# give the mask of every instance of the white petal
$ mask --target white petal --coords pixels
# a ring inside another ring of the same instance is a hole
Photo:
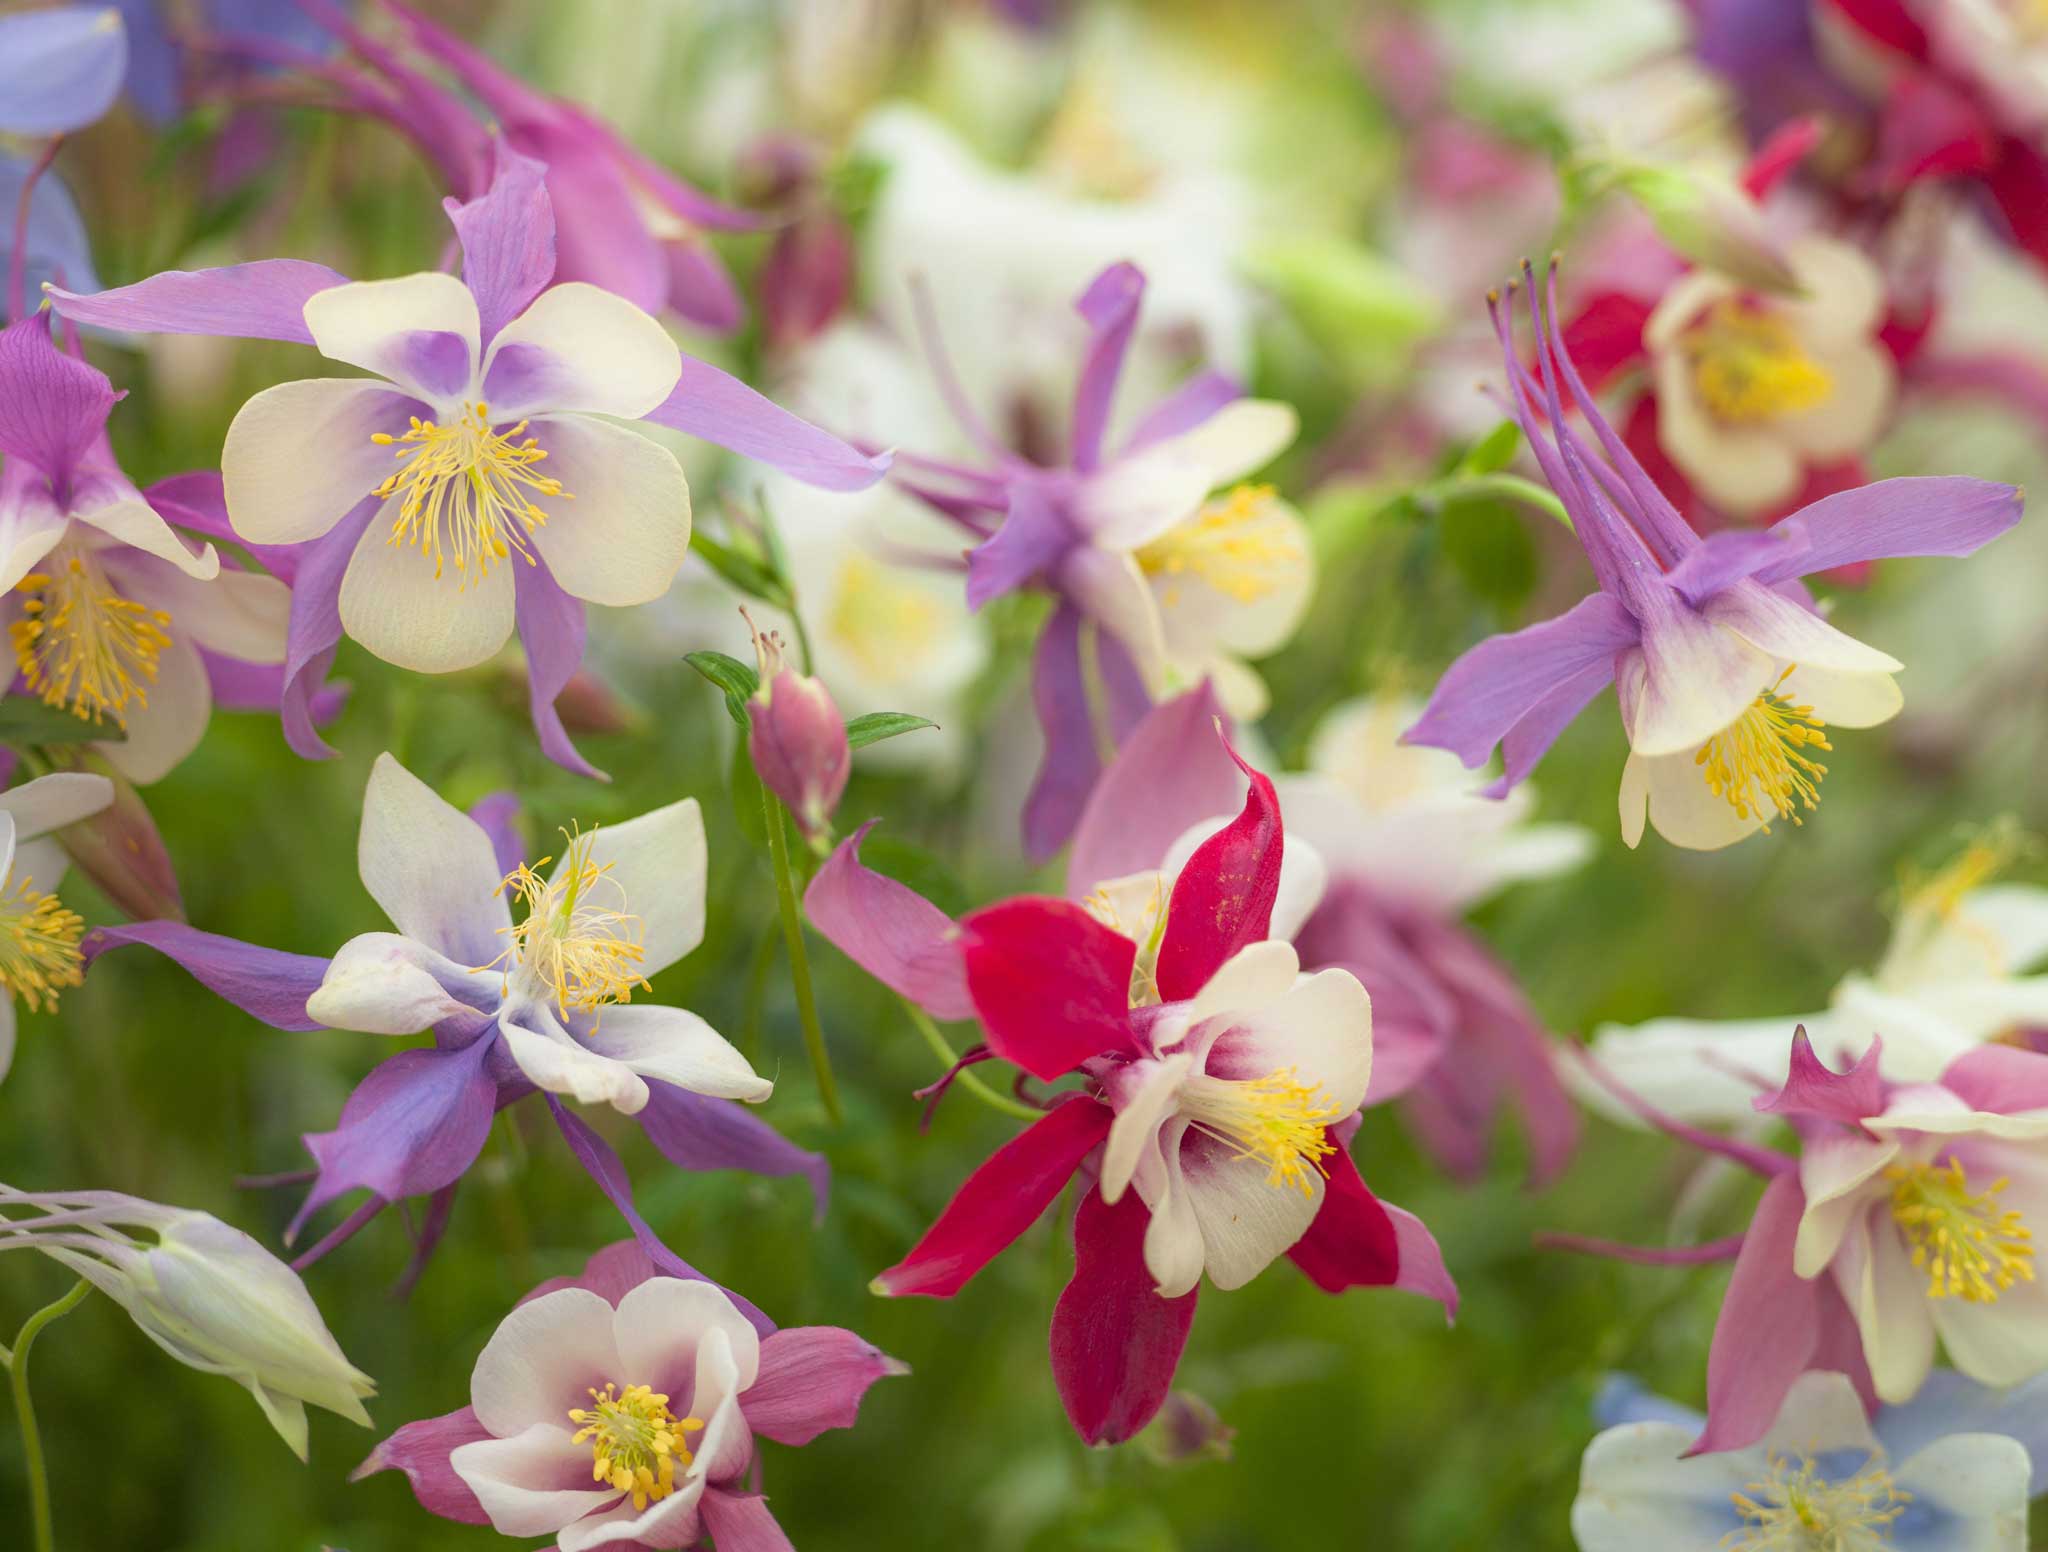
[[[1270,1183],[1268,1166],[1261,1160],[1237,1155],[1233,1149],[1191,1132],[1181,1147],[1181,1180],[1202,1234],[1205,1268],[1214,1286],[1227,1291],[1244,1285],[1301,1239],[1321,1207],[1326,1186],[1321,1176],[1309,1173],[1309,1192]]]
[[[1927,1301],[1936,1328],[1955,1367],[1976,1380],[1998,1387],[2011,1386],[2048,1370],[2048,1290],[2038,1282],[2023,1282],[2003,1292],[1994,1302],[1970,1303],[1955,1296]],[[1924,1291],[1925,1273],[1914,1273]]]
[[[1089,620],[1114,635],[1129,653],[1146,687],[1158,694],[1165,688],[1168,660],[1158,604],[1134,557],[1084,544],[1075,548],[1061,568],[1061,586]]]
[[[341,947],[306,1006],[307,1016],[329,1027],[373,1034],[411,1035],[466,1011],[494,1012],[499,1002],[499,977],[474,973],[424,945],[398,934],[377,932],[359,935]],[[449,984],[467,988],[467,997],[461,1000],[446,989]]]
[[[666,448],[631,430],[590,419],[568,416],[534,420],[533,433],[550,455],[540,469],[562,483],[566,496],[536,498],[549,517],[529,537],[558,583],[573,596],[604,605],[627,606],[649,602],[666,594],[688,552],[691,529],[690,492],[680,464]]]
[[[146,686],[147,704],[131,704],[127,716],[125,741],[95,745],[115,769],[132,782],[142,786],[163,778],[199,746],[211,716],[211,691],[204,663],[192,643],[175,637],[158,658],[158,676]]]
[[[462,1444],[450,1452],[449,1465],[476,1496],[495,1529],[504,1535],[529,1537],[551,1535],[619,1498],[616,1488],[569,1487],[568,1482],[592,1482],[592,1454],[589,1446],[574,1444],[565,1417],[561,1423],[538,1422],[506,1438],[494,1438]]]
[[[1085,481],[1077,505],[1080,522],[1095,543],[1112,550],[1134,550],[1193,513],[1210,491],[1256,471],[1289,445],[1299,430],[1298,416],[1292,407],[1281,402],[1245,399],[1229,404],[1198,426],[1118,460]]]
[[[1255,659],[1274,652],[1292,636],[1309,606],[1316,578],[1314,553],[1305,522],[1291,505],[1275,498],[1260,503],[1255,514],[1231,529],[1230,542],[1253,555],[1238,578],[1247,596],[1217,586],[1198,570],[1163,570],[1151,561],[1155,552],[1147,549],[1141,558],[1158,599],[1168,648],[1175,656],[1204,657],[1220,649]],[[1186,522],[1200,524],[1215,507],[1207,505]],[[1172,547],[1181,524],[1160,539],[1161,547]]]
[[[604,870],[624,895],[624,910],[641,917],[644,971],[651,976],[687,955],[702,941],[705,919],[707,857],[701,809],[697,799],[688,798],[616,825],[598,826],[591,834],[585,860]]]
[[[706,1427],[697,1446],[697,1458],[692,1465],[692,1474],[708,1482],[729,1482],[746,1468],[753,1455],[752,1439],[741,1412],[739,1396],[753,1378],[753,1369],[741,1369],[744,1351],[723,1327],[708,1331],[698,1348],[692,1413],[705,1419]]]
[[[171,632],[211,651],[249,663],[272,665],[285,661],[291,597],[289,588],[276,578],[256,572],[224,569],[208,581],[195,579],[155,558],[108,550],[101,553],[102,564],[116,592],[171,615]]]
[[[84,772],[58,772],[33,779],[0,794],[0,809],[11,815],[17,839],[25,842],[101,811],[113,804],[114,788],[108,777]]]
[[[745,1057],[698,1015],[680,1008],[657,1005],[617,1005],[603,1009],[594,1028],[582,1040],[590,1051],[619,1063],[646,1078],[666,1082],[698,1094],[757,1103],[772,1095],[774,1083],[755,1074]]]
[[[464,967],[481,967],[499,956],[511,919],[493,846],[482,828],[448,803],[388,754],[379,755],[366,788],[358,851],[359,872],[367,890],[401,934],[446,955]]]
[[[1793,704],[1811,707],[1815,716],[1828,726],[1856,729],[1880,725],[1895,716],[1903,705],[1903,695],[1889,673],[1832,670],[1801,664],[1792,669],[1778,693]]]
[[[495,419],[517,419],[534,412],[570,410],[638,419],[664,402],[681,378],[680,351],[658,321],[624,298],[585,282],[572,282],[551,287],[495,336],[483,386]]]
[[[1858,1321],[1865,1356],[1878,1397],[1890,1404],[1903,1404],[1917,1392],[1934,1363],[1936,1329],[1926,1296],[1927,1274],[1913,1266],[1898,1230],[1887,1215],[1873,1226],[1858,1226],[1837,1277]]]
[[[79,521],[123,544],[170,563],[188,576],[204,581],[215,578],[221,569],[218,555],[212,543],[204,544],[197,554],[140,495],[76,514]]]
[[[1632,752],[1625,765],[1620,790],[1620,807],[1624,840],[1632,847],[1640,841],[1644,814],[1659,834],[1674,845],[1697,850],[1717,850],[1736,843],[1763,828],[1764,818],[1753,813],[1746,817],[1710,789],[1692,751],[1650,758]]]
[[[1868,339],[1881,323],[1886,299],[1885,282],[1876,265],[1857,248],[1833,238],[1809,234],[1788,245],[1787,258],[1804,294],[1799,298],[1773,302],[1773,310],[1791,322],[1802,346],[1811,352],[1829,352]]]
[[[1900,1489],[1911,1494],[1914,1506],[1934,1511],[1942,1520],[1940,1552],[2025,1552],[2031,1467],[2027,1448],[2015,1438],[1996,1433],[1967,1433],[1941,1437],[1897,1467],[1893,1477]]]
[[[1961,900],[1959,914],[1967,924],[1990,936],[1998,945],[2006,971],[2028,970],[2048,954],[2048,889],[2022,884],[2000,884],[1974,890]]]
[[[1834,1371],[1816,1370],[1800,1375],[1789,1390],[1771,1430],[1754,1447],[1767,1453],[1819,1455],[1839,1451],[1854,1451],[1866,1456],[1882,1453],[1882,1448],[1869,1423],[1860,1397],[1848,1377]]]
[[[426,272],[389,280],[350,283],[318,292],[305,303],[304,319],[317,347],[326,358],[362,367],[431,400],[446,400],[464,393],[475,374],[480,326],[476,300],[465,283],[445,273]]]
[[[529,1081],[545,1091],[566,1095],[583,1104],[606,1104],[630,1116],[645,1108],[650,1096],[645,1081],[627,1066],[584,1046],[536,1002],[510,1006],[500,1015],[499,1028],[509,1054]]]
[[[1147,1152],[1157,1154],[1160,1129],[1175,1108],[1181,1083],[1190,1069],[1192,1058],[1184,1052],[1161,1059],[1135,1062],[1113,1075],[1115,1112],[1101,1157],[1099,1187],[1104,1201],[1112,1205],[1119,1201]]]
[[[1197,995],[1189,1002],[1186,1012],[1190,1024],[1222,1012],[1264,1008],[1291,989],[1300,970],[1299,958],[1291,943],[1278,940],[1265,940],[1242,948],[1219,968]]]
[[[1229,1028],[1210,1049],[1206,1072],[1225,1079],[1252,1080],[1291,1070],[1298,1082],[1320,1089],[1337,1117],[1349,1115],[1362,1104],[1369,1084],[1372,1064],[1371,1000],[1356,977],[1344,969],[1326,969],[1305,977],[1269,1005],[1232,1015]]]
[[[1731,516],[1744,517],[1777,507],[1795,497],[1804,478],[1800,462],[1790,447],[1767,427],[1723,423],[1700,399],[1690,366],[1682,352],[1673,351],[1654,358],[1653,374],[1657,389],[1657,435],[1660,446],[1703,498]]]
[[[1831,1062],[1837,1061],[1841,1043],[1823,1014],[1723,1021],[1664,1018],[1629,1027],[1606,1025],[1596,1029],[1591,1052],[1606,1074],[1659,1110],[1688,1122],[1717,1124],[1756,1123],[1753,1099],[1781,1087],[1788,1074],[1792,1030],[1804,1023],[1816,1048]],[[1562,1069],[1568,1083],[1583,1100],[1620,1124],[1640,1127],[1643,1122],[1569,1062]]]
[[[435,562],[414,546],[391,542],[399,496],[386,501],[361,536],[344,576],[339,599],[341,620],[347,633],[384,661],[420,672],[447,673],[477,665],[503,648],[516,621],[512,565],[527,563],[515,557],[493,563],[480,577],[465,577],[451,566],[437,579]]]
[[[1898,660],[1838,630],[1809,609],[1753,581],[1743,581],[1708,599],[1701,610],[1708,619],[1785,664],[1858,673],[1896,674],[1904,667]]]
[[[1588,1447],[1582,1463],[1580,1489],[1571,1511],[1571,1530],[1580,1552],[1717,1552],[1740,1524],[1730,1499],[1764,1474],[1765,1464],[1758,1451],[1744,1450],[1685,1458],[1694,1430],[1664,1422],[1640,1422],[1609,1429],[1598,1435]]]
[[[24,577],[29,575],[62,538],[69,524],[68,514],[58,508],[42,487],[13,490],[0,485],[0,593],[12,592]]]
[[[582,1288],[563,1288],[520,1304],[507,1314],[478,1356],[471,1379],[471,1403],[482,1426],[500,1438],[509,1438],[538,1423],[569,1430],[568,1410],[587,1405],[588,1391],[620,1380],[620,1358],[613,1340],[613,1307],[598,1294]]]
[[[1645,628],[1642,648],[1624,653],[1619,685],[1632,749],[1647,758],[1689,752],[1729,726],[1753,704],[1758,693],[1775,681],[1778,666],[1769,654],[1733,631],[1720,627],[1674,598],[1670,610]]]
[[[229,427],[221,455],[225,503],[237,535],[254,543],[287,544],[319,537],[379,486],[396,468],[393,447],[374,444],[373,434],[402,432],[409,416],[427,408],[381,383],[352,379],[315,379],[283,383],[260,392],[245,403]]]
[[[1896,1141],[1872,1141],[1858,1134],[1845,1133],[1808,1142],[1800,1157],[1800,1177],[1805,1203],[1795,1243],[1794,1271],[1803,1278],[1815,1278],[1833,1260],[1855,1220],[1870,1208],[1873,1182],[1900,1153]]]
[[[735,1394],[751,1387],[759,1373],[760,1342],[754,1328],[720,1289],[711,1283],[660,1276],[642,1282],[625,1294],[616,1311],[613,1330],[624,1373],[634,1376],[631,1383],[650,1385],[655,1391],[667,1391],[679,1410],[685,1393],[694,1386],[702,1347],[712,1331],[722,1332],[731,1365],[728,1389]],[[695,1412],[702,1400],[693,1397],[689,1405]]]
[[[699,1538],[699,1505],[705,1484],[702,1478],[693,1474],[678,1479],[676,1489],[668,1497],[650,1503],[646,1511],[635,1511],[630,1497],[624,1498],[615,1508],[590,1516],[562,1529],[556,1537],[557,1552],[584,1552],[607,1546],[625,1549],[663,1545],[685,1547],[694,1546]]]
[[[1203,1236],[1183,1175],[1181,1158],[1187,1122],[1172,1123],[1162,1138],[1163,1148],[1158,1154],[1144,1157],[1134,1181],[1150,1212],[1143,1243],[1143,1256],[1159,1297],[1172,1298],[1186,1294],[1199,1283],[1205,1259]]]
[[[1831,388],[1827,398],[1809,410],[1777,418],[1772,424],[1778,435],[1810,465],[1839,463],[1865,452],[1876,441],[1891,413],[1896,395],[1897,373],[1891,353],[1866,340],[1840,350],[1819,355],[1817,362],[1830,376]]]

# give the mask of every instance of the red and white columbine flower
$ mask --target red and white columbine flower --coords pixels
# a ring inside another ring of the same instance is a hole
[[[658,1276],[642,1250],[628,1242],[597,1253],[579,1278],[557,1278],[534,1289],[502,1322],[476,1361],[468,1408],[404,1426],[374,1450],[354,1477],[394,1468],[405,1471],[422,1506],[450,1520],[491,1525],[506,1536],[553,1536],[561,1552],[608,1546],[690,1547],[711,1536],[722,1552],[788,1552],[790,1545],[759,1491],[755,1437],[800,1447],[829,1429],[853,1426],[865,1391],[879,1378],[909,1371],[849,1331],[829,1326],[758,1330],[716,1285]]]
[[[1285,1253],[1325,1290],[1396,1284],[1456,1302],[1434,1241],[1417,1219],[1372,1197],[1345,1148],[1371,1076],[1371,1007],[1363,987],[1342,969],[1301,978],[1292,945],[1270,939],[1284,844],[1272,783],[1244,766],[1251,786],[1240,815],[1196,848],[1178,873],[1153,876],[1164,911],[1097,893],[1091,903],[1035,896],[1000,902],[954,923],[907,889],[860,866],[855,835],[821,870],[806,898],[813,922],[863,967],[940,1018],[979,1018],[988,1051],[1046,1083],[1076,1073],[1085,1081],[972,1174],[928,1233],[874,1284],[882,1294],[949,1297],[1032,1224],[1078,1173],[1086,1184],[1075,1219],[1076,1272],[1054,1311],[1051,1340],[1054,1375],[1072,1423],[1088,1443],[1123,1441],[1147,1423],[1165,1399],[1190,1327],[1202,1274],[1222,1290],[1241,1286]],[[1143,941],[1107,923],[1128,921]]]

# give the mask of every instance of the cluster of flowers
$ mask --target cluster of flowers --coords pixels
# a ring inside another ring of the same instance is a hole
[[[853,1423],[869,1386],[907,1369],[849,1330],[779,1326],[676,1253],[637,1210],[625,1165],[580,1109],[616,1110],[675,1166],[806,1178],[823,1213],[827,1166],[750,1113],[774,1088],[705,1018],[635,996],[705,938],[708,838],[693,797],[530,851],[510,792],[462,811],[385,753],[362,796],[359,872],[389,923],[315,957],[225,938],[184,921],[166,854],[137,795],[199,747],[214,705],[268,712],[307,759],[346,698],[328,679],[343,637],[408,673],[463,673],[518,641],[538,748],[564,770],[595,778],[564,717],[585,680],[586,604],[631,609],[665,597],[693,548],[684,466],[641,423],[712,442],[813,490],[895,492],[953,534],[951,551],[863,551],[818,663],[756,631],[757,668],[708,656],[762,785],[801,1009],[809,1006],[784,814],[811,850],[802,916],[919,1017],[979,1026],[936,1095],[1007,1063],[1027,1125],[979,1166],[874,1290],[947,1299],[1072,1191],[1073,1272],[1049,1317],[1052,1382],[1082,1441],[1121,1444],[1162,1413],[1204,1283],[1228,1294],[1286,1257],[1322,1291],[1395,1287],[1457,1312],[1453,1274],[1426,1224],[1368,1188],[1351,1147],[1387,1104],[1449,1174],[1479,1176],[1502,1111],[1517,1111],[1537,1184],[1569,1162],[1583,1106],[1665,1131],[1764,1182],[1741,1237],[1679,1249],[1571,1244],[1667,1264],[1733,1261],[1698,1418],[1622,1379],[1607,1388],[1572,1527],[1584,1548],[2019,1547],[2047,1417],[2048,1325],[2029,1226],[2048,1209],[2048,1055],[2002,1037],[2047,1022],[2048,896],[1994,883],[1996,836],[1913,895],[1891,956],[1819,1013],[1725,1031],[1673,1020],[1561,1042],[1464,917],[1503,886],[1576,867],[1596,843],[1579,827],[1535,823],[1527,776],[1610,684],[1629,748],[1616,785],[1620,837],[1713,851],[1812,815],[1836,736],[1897,715],[1899,660],[1831,625],[1806,581],[1855,582],[1886,559],[1974,554],[2021,520],[2019,490],[1964,476],[1869,479],[1864,457],[1907,392],[2028,392],[2016,362],[1931,346],[1933,295],[1893,279],[1881,256],[1928,191],[1988,200],[2017,246],[2048,264],[2048,99],[2033,34],[1997,3],[1697,4],[1701,56],[1736,80],[1757,146],[1738,186],[1614,159],[1597,173],[1649,212],[1561,285],[1529,263],[1489,299],[1508,418],[1584,556],[1592,587],[1557,617],[1471,646],[1420,702],[1382,695],[1328,713],[1300,773],[1261,770],[1258,660],[1294,635],[1314,592],[1316,548],[1302,515],[1257,476],[1297,438],[1297,413],[1208,368],[1120,414],[1148,294],[1138,263],[1096,262],[1072,303],[1085,338],[1057,437],[1035,416],[1007,440],[947,352],[929,290],[907,302],[953,442],[888,452],[857,411],[805,420],[676,345],[661,315],[730,332],[746,308],[705,233],[772,230],[770,334],[812,340],[846,303],[846,235],[815,207],[770,219],[687,187],[587,111],[540,94],[395,0],[369,25],[324,2],[174,40],[149,6],[54,6],[0,18],[0,129],[32,149],[0,164],[0,209],[15,209],[0,365],[0,551],[20,782],[0,797],[0,1065],[14,1058],[16,1006],[45,1013],[113,948],[144,945],[271,1028],[418,1037],[375,1067],[318,1134],[288,1242],[335,1202],[354,1205],[289,1266],[215,1218],[109,1193],[0,1189],[0,1249],[38,1249],[117,1301],[172,1357],[241,1382],[303,1458],[308,1402],[367,1425],[372,1382],[342,1355],[297,1276],[394,1204],[424,1197],[410,1278],[423,1271],[499,1110],[536,1097],[631,1235],[512,1306],[475,1360],[467,1407],[392,1432],[361,1469],[403,1471],[425,1510],[559,1546],[781,1548],[755,1440],[795,1447]],[[267,101],[280,87],[403,133],[448,188],[449,270],[362,281],[290,256],[101,286],[53,150],[114,102]],[[1016,593],[1039,598],[1029,682],[1044,753],[1021,807],[1024,854],[1065,863],[1064,889],[949,914],[834,835],[854,750],[920,719],[844,718],[834,691],[897,654],[931,672],[932,587],[963,617]],[[360,373],[277,383],[242,404],[212,469],[136,486],[108,435],[122,395],[85,357],[94,339],[188,334],[297,343]],[[133,919],[90,929],[56,892],[73,860]],[[1450,111],[1409,52],[1403,112],[1442,132]],[[783,566],[771,530],[762,560],[699,542],[728,581]],[[1798,12],[1764,69],[1752,31]]]

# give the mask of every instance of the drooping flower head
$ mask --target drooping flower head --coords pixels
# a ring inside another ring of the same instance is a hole
[[[0,794],[0,1079],[11,1069],[16,1040],[17,1002],[34,1014],[55,1009],[62,990],[82,984],[82,918],[64,904],[57,894],[69,861],[50,833],[107,808],[114,800],[113,784],[104,776],[62,771],[34,779]]]
[[[1550,483],[1564,501],[1600,588],[1561,617],[1480,643],[1448,668],[1408,740],[1448,749],[1476,769],[1500,746],[1506,770],[1489,792],[1503,795],[1532,770],[1564,727],[1608,684],[1615,684],[1631,752],[1622,776],[1619,808],[1624,839],[1636,845],[1646,819],[1670,842],[1695,849],[1718,849],[1782,821],[1798,822],[1816,805],[1835,729],[1870,727],[1894,716],[1903,702],[1892,676],[1903,665],[1827,624],[1813,609],[1799,578],[1845,564],[1890,556],[1968,554],[2010,528],[2020,517],[2021,494],[2012,487],[1959,477],[1888,480],[1825,497],[1764,530],[1697,536],[1652,482],[1599,411],[1557,333],[1553,268],[1546,309],[1531,270],[1526,277],[1538,330],[1538,375],[1522,366],[1510,328],[1515,288],[1493,304],[1517,417]],[[1599,447],[1590,446],[1566,420],[1566,404],[1585,419]]]

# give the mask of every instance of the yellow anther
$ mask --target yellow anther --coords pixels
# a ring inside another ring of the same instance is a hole
[[[1320,1085],[1302,1083],[1291,1066],[1253,1080],[1228,1080],[1205,1076],[1190,1078],[1182,1087],[1181,1108],[1199,1129],[1238,1149],[1237,1157],[1258,1159],[1268,1165],[1268,1185],[1298,1189],[1305,1197],[1313,1192],[1313,1176],[1328,1173],[1321,1160],[1336,1152],[1324,1129],[1340,1115]]]
[[[1271,486],[1241,485],[1205,504],[1197,514],[1136,552],[1140,568],[1148,576],[1169,580],[1168,603],[1178,601],[1174,580],[1191,576],[1240,603],[1251,603],[1283,586],[1304,565],[1305,553],[1298,529],[1278,502]]]
[[[1810,1456],[1790,1456],[1774,1451],[1768,1458],[1766,1477],[1731,1495],[1731,1503],[1744,1524],[1721,1541],[1727,1552],[1877,1552],[1890,1543],[1891,1528],[1910,1502],[1913,1495],[1897,1487],[1888,1471],[1873,1457],[1856,1476],[1835,1481],[1823,1476]]]
[[[601,1391],[590,1389],[591,1407],[571,1409],[566,1416],[580,1427],[572,1442],[592,1445],[592,1480],[631,1494],[636,1512],[673,1493],[676,1469],[690,1465],[695,1455],[684,1443],[684,1434],[704,1429],[704,1422],[696,1417],[676,1418],[668,1407],[669,1397],[643,1385],[632,1385],[619,1394],[612,1382]]]
[[[487,403],[466,404],[460,416],[447,426],[413,417],[405,434],[374,433],[372,442],[396,447],[400,465],[373,493],[380,498],[400,500],[388,542],[395,545],[415,544],[433,561],[435,579],[442,577],[445,560],[453,561],[460,587],[487,574],[492,564],[516,552],[531,565],[535,560],[526,538],[548,519],[533,497],[571,499],[557,480],[534,471],[548,455],[533,437],[522,437],[529,423],[523,420],[500,433],[491,428]]]
[[[156,681],[161,653],[171,645],[168,614],[117,595],[89,552],[64,549],[55,554],[48,569],[25,577],[16,589],[23,595],[22,618],[11,625],[10,635],[24,683],[48,705],[69,708],[78,718],[98,724],[110,716],[124,728],[130,708],[147,708],[147,686]]]
[[[2001,1177],[1981,1192],[1971,1194],[1962,1163],[1952,1158],[1947,1166],[1927,1163],[1889,1166],[1883,1176],[1892,1183],[1891,1211],[1911,1250],[1912,1263],[1929,1274],[1929,1298],[1958,1297],[1969,1303],[1990,1303],[2019,1282],[2035,1281],[2031,1235],[2017,1210],[1998,1206],[1998,1198],[2010,1183]]]
[[[508,977],[518,972],[551,991],[561,1011],[594,1011],[608,1004],[629,1002],[633,991],[650,987],[643,975],[642,918],[627,912],[624,891],[612,874],[613,864],[596,865],[590,860],[597,829],[563,833],[567,842],[561,864],[550,879],[539,874],[551,859],[515,868],[498,886],[513,889],[527,909],[524,920],[499,932],[512,940],[506,951],[482,969],[503,966]]]
[[[1696,388],[1710,410],[1724,422],[1753,423],[1796,414],[1816,407],[1830,398],[1834,387],[1829,373],[1806,353],[1791,323],[1780,314],[1731,301],[1720,304],[1684,339]]]
[[[24,1002],[31,1011],[39,1012],[56,1007],[58,989],[82,984],[83,960],[78,944],[85,922],[61,903],[55,895],[34,891],[31,878],[24,876],[0,894],[0,988]]]
[[[827,631],[866,675],[879,680],[898,679],[929,658],[944,629],[943,610],[931,594],[868,555],[857,553],[847,556],[836,579],[827,618]]]
[[[1812,759],[1807,751],[1832,751],[1823,731],[1826,724],[1814,716],[1812,706],[1792,703],[1781,694],[1790,666],[1730,726],[1707,741],[1694,756],[1709,789],[1745,819],[1760,819],[1767,834],[1771,818],[1790,819],[1796,825],[1804,823],[1795,806],[1817,808],[1819,784],[1828,768]]]

